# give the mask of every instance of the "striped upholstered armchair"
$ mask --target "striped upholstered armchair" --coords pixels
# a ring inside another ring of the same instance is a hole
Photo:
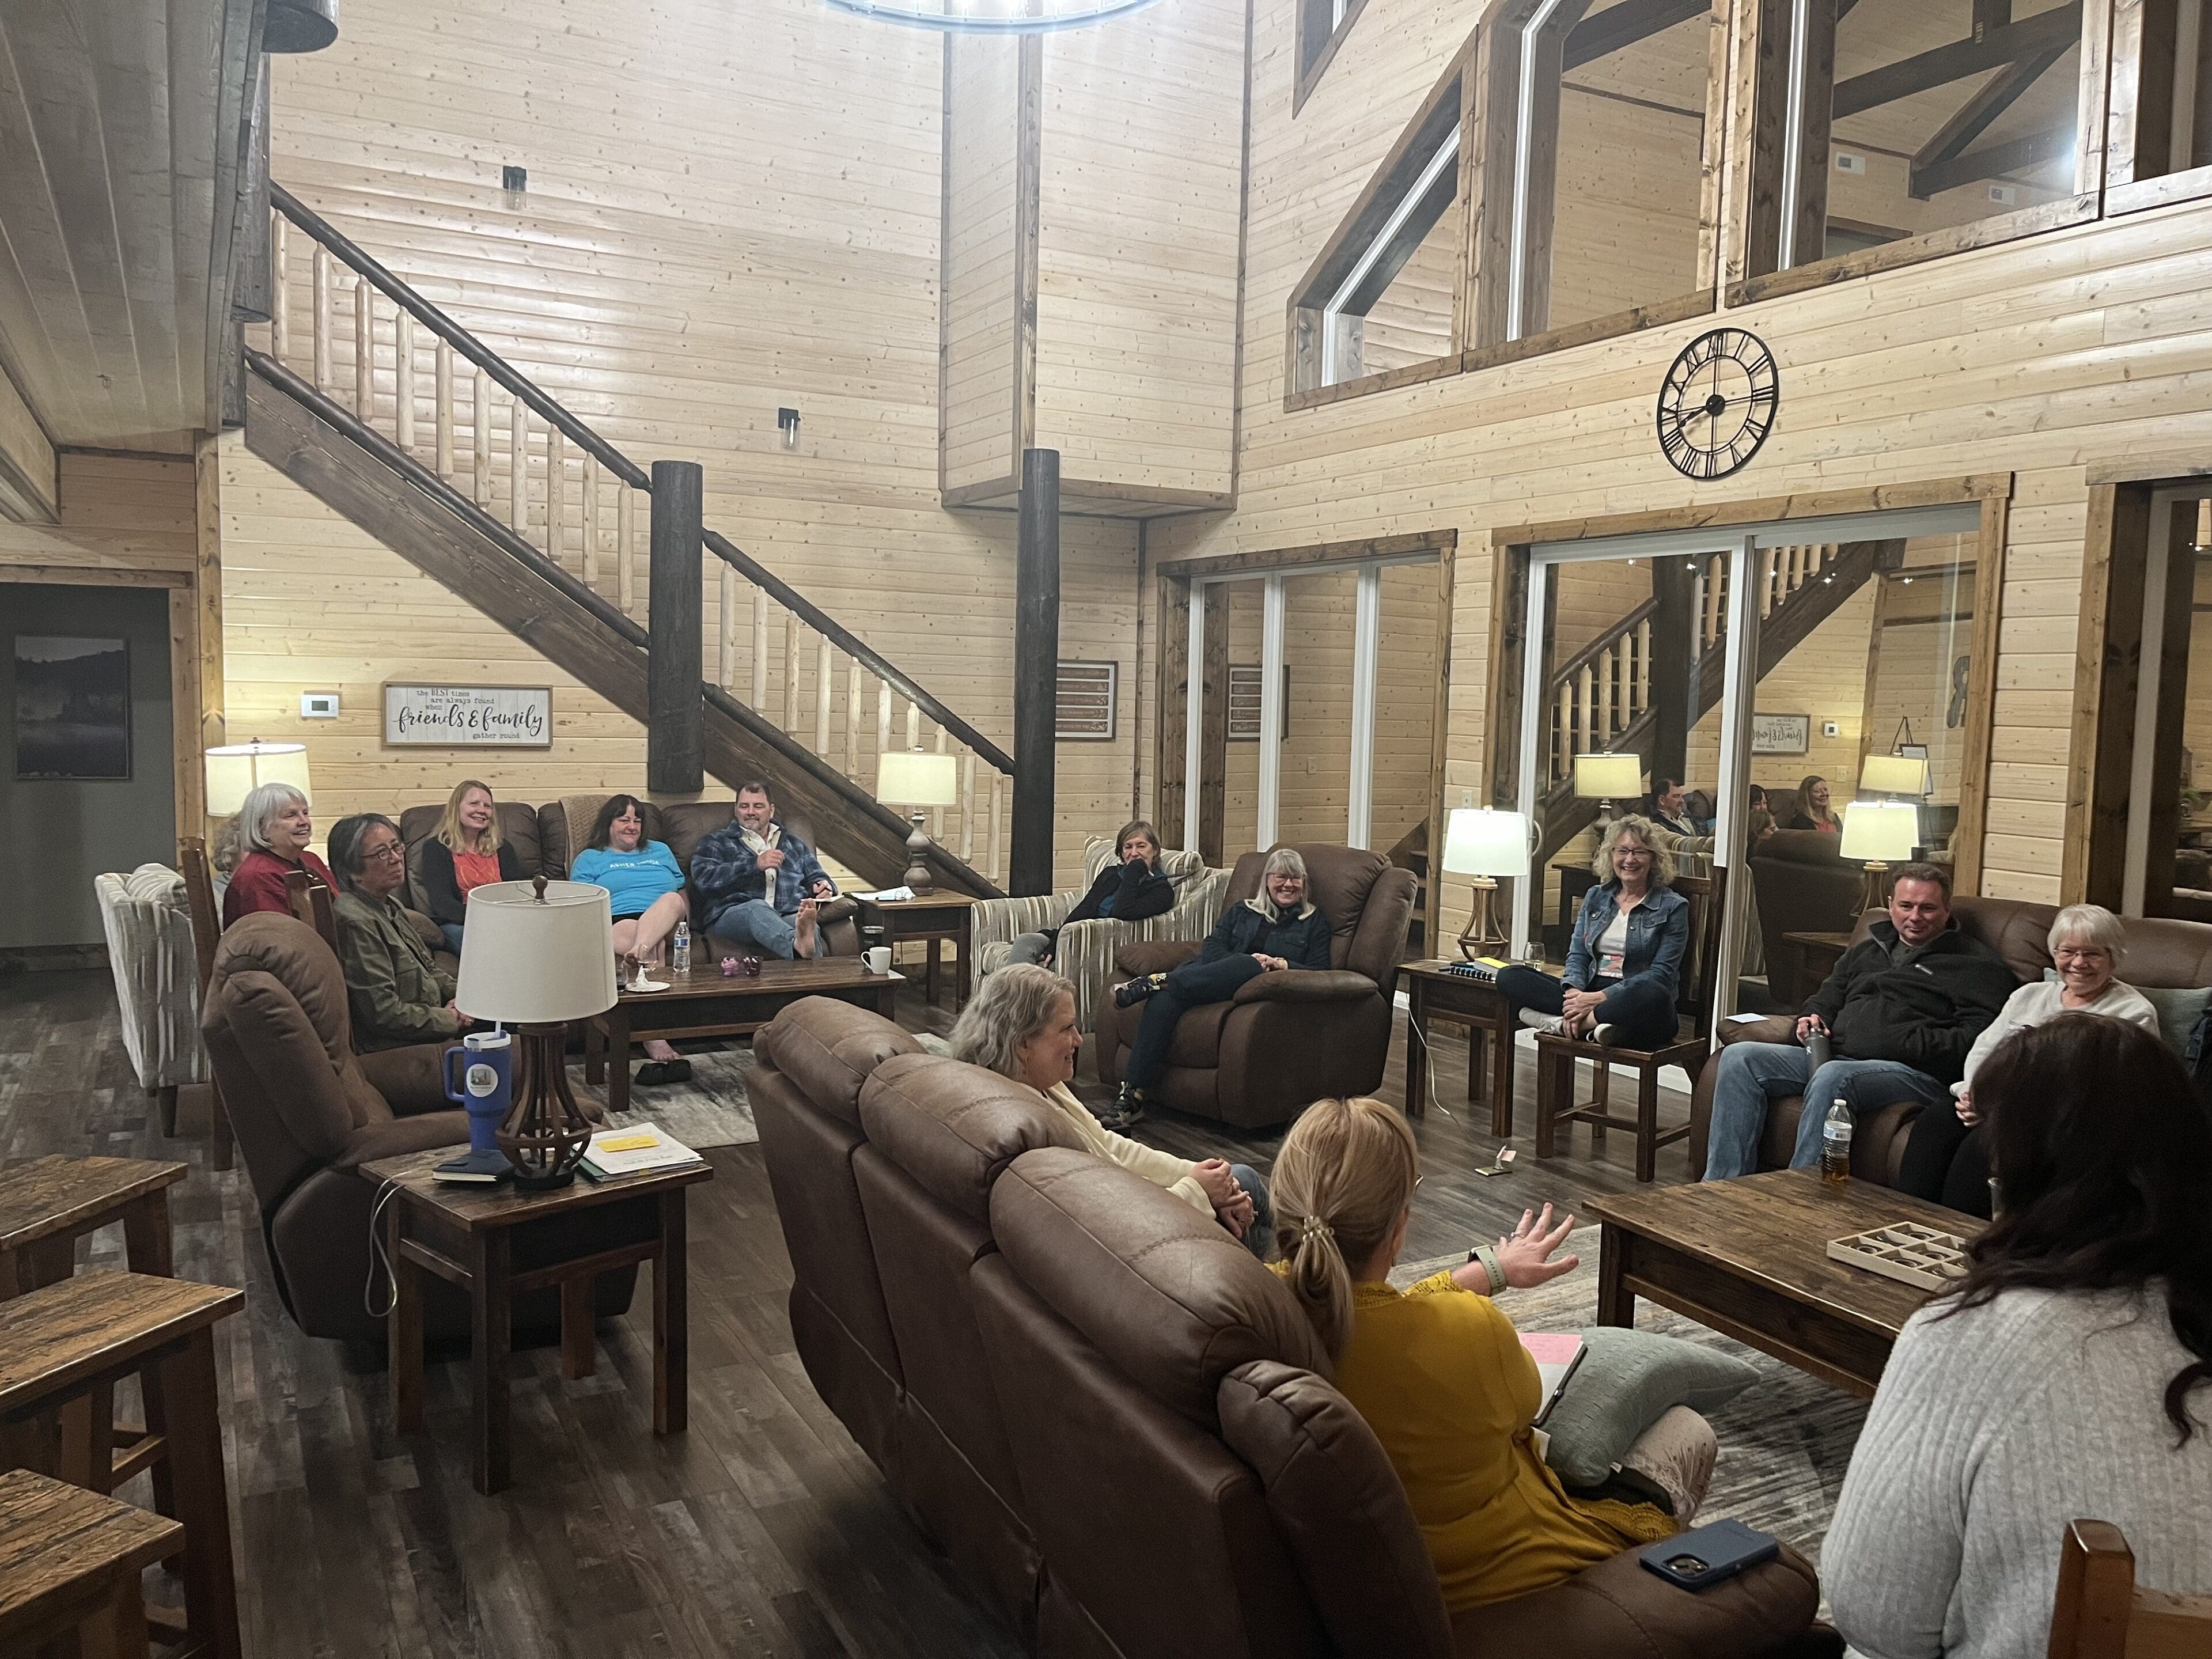
[[[1054,968],[1074,984],[1079,1028],[1087,1032],[1093,1029],[1093,1009],[1109,985],[1115,950],[1125,943],[1203,939],[1218,921],[1228,872],[1206,867],[1198,852],[1170,849],[1162,853],[1162,870],[1179,883],[1176,905],[1163,915],[1134,923],[1098,918],[1066,927],[1059,936]],[[1019,934],[1059,926],[1117,853],[1113,841],[1095,836],[1085,842],[1083,883],[1079,888],[1040,896],[982,900],[974,906],[971,925],[979,980],[1004,965],[1012,940]]]

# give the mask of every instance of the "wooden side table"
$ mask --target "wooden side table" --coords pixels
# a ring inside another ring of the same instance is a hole
[[[1512,1133],[1516,1018],[1512,1006],[1494,984],[1447,971],[1442,961],[1403,963],[1398,970],[1408,990],[1409,1014],[1406,1048],[1406,1103],[1408,1116],[1424,1115],[1426,1094],[1427,1021],[1437,1018],[1464,1024],[1469,1036],[1468,1100],[1479,1103],[1486,1082],[1492,1110],[1492,1134],[1502,1138]]]
[[[883,944],[893,947],[904,940],[925,940],[927,945],[925,996],[933,1006],[938,1002],[941,942],[951,941],[957,950],[957,981],[954,1010],[963,1005],[972,992],[973,958],[971,925],[974,900],[969,896],[940,891],[906,900],[888,902],[863,897],[855,900],[860,910],[856,919],[865,942],[869,928],[881,928]]]
[[[114,1384],[126,1376],[155,1375],[167,1413],[167,1452],[179,1522],[184,1526],[185,1631],[168,1632],[215,1659],[238,1659],[240,1651],[225,1467],[212,1338],[213,1325],[245,1306],[242,1291],[131,1273],[100,1273],[64,1279],[0,1304],[0,1461],[100,1492],[112,1476],[109,1437]]]
[[[1802,971],[1801,988],[1808,994],[1826,980],[1843,954],[1849,950],[1852,934],[1848,932],[1815,931],[1795,931],[1784,933],[1784,941],[1798,947],[1801,952]]]
[[[511,1423],[507,1371],[514,1296],[553,1285],[560,1288],[563,1376],[574,1380],[592,1374],[592,1285],[601,1273],[640,1263],[652,1264],[653,1287],[653,1428],[657,1436],[681,1432],[687,1427],[688,1349],[685,1188],[713,1177],[704,1164],[593,1182],[580,1176],[568,1186],[546,1192],[436,1182],[430,1171],[453,1154],[447,1147],[363,1165],[366,1179],[398,1183],[383,1222],[395,1293],[387,1328],[393,1413],[401,1431],[418,1431],[422,1425],[424,1366],[421,1273],[427,1270],[466,1291],[471,1297],[472,1480],[477,1492],[489,1495],[511,1484]],[[571,1236],[580,1230],[588,1235],[580,1249]],[[594,1211],[588,1231],[575,1224]]]
[[[149,1652],[147,1614],[140,1583],[143,1569],[176,1551],[184,1534],[179,1523],[25,1470],[0,1474],[0,1653],[44,1652],[46,1643],[76,1638],[64,1651],[142,1659]]]

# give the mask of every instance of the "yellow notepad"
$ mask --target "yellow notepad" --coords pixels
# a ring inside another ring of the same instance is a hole
[[[594,1150],[602,1152],[615,1152],[641,1150],[658,1146],[660,1139],[655,1132],[648,1131],[618,1136],[603,1136],[598,1139]]]

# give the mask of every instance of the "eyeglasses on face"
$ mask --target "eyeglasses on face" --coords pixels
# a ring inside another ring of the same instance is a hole
[[[400,843],[395,841],[364,849],[362,856],[366,859],[382,860],[397,860],[404,858],[404,850]]]

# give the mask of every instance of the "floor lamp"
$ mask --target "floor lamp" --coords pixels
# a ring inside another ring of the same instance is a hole
[[[1510,949],[1510,938],[1502,932],[1494,908],[1498,878],[1526,877],[1532,851],[1528,817],[1522,812],[1462,807],[1449,811],[1441,866],[1445,873],[1472,876],[1474,892],[1474,907],[1467,927],[1456,942],[1463,958],[1470,960],[1489,951]]]
[[[1878,909],[1886,904],[1883,879],[1891,864],[1911,860],[1918,837],[1918,810],[1908,803],[1888,801],[1854,801],[1844,807],[1839,855],[1846,860],[1863,860],[1867,881],[1861,909]]]

